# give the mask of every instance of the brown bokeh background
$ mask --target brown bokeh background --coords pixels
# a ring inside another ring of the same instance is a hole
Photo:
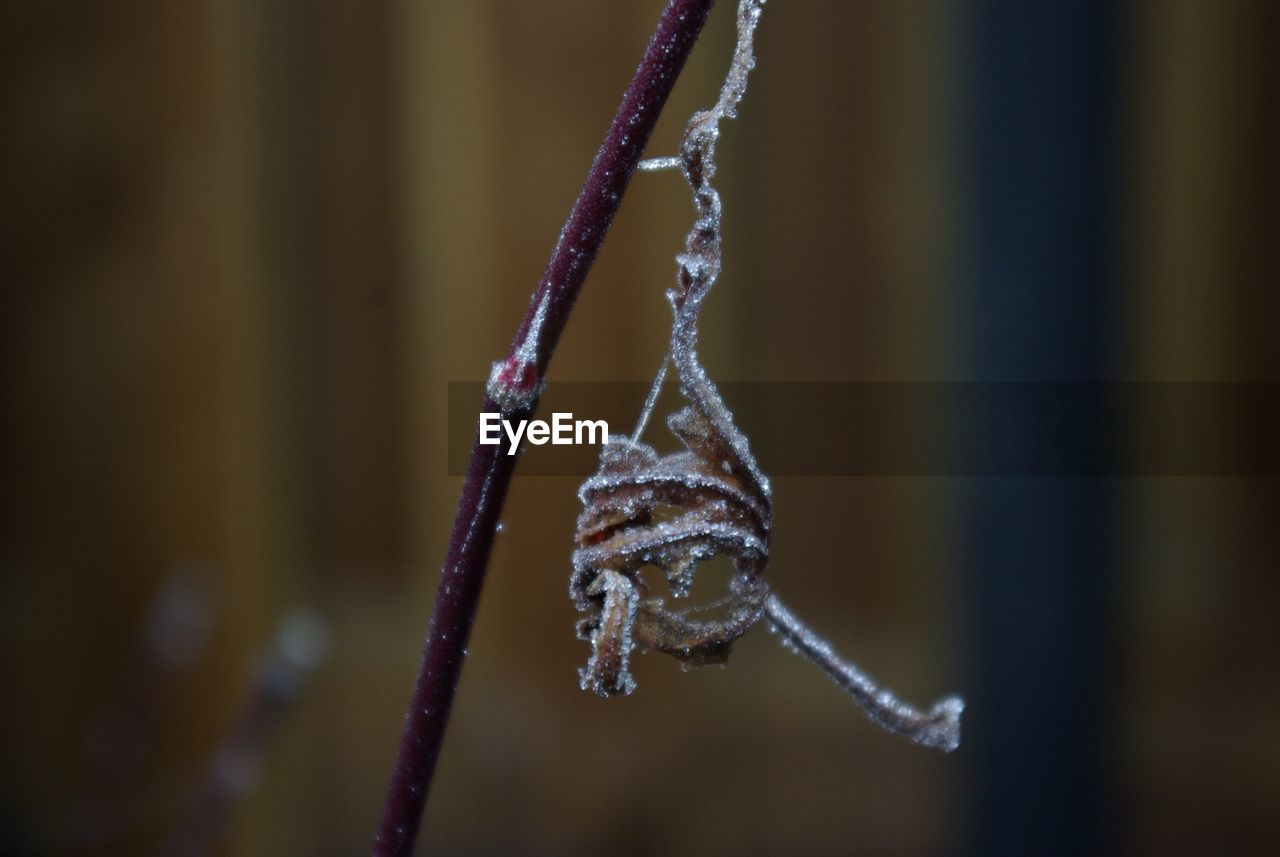
[[[286,610],[307,604],[332,623],[334,651],[268,740],[256,785],[236,806],[215,848],[226,855],[365,853],[377,820],[460,483],[446,473],[447,382],[480,379],[503,352],[663,2],[632,2],[79,2],[6,5],[4,302],[3,731],[0,846],[4,854],[146,853],[170,830],[220,738],[244,707],[260,652]],[[603,702],[577,690],[575,670],[585,657],[566,592],[575,480],[516,477],[424,827],[432,853],[644,854],[757,853],[959,854],[973,848],[983,755],[929,753],[873,729],[834,688],[759,629],[740,642],[729,668],[686,672],[657,655],[639,659],[635,696]],[[960,292],[971,201],[963,146],[975,118],[964,109],[969,3],[773,1],[760,27],[759,66],[738,120],[724,127],[718,180],[725,202],[726,271],[704,314],[703,359],[715,378],[776,381],[967,380]],[[1126,854],[1268,853],[1280,818],[1280,693],[1276,684],[1277,506],[1274,478],[1114,480],[1099,705],[1080,708],[1096,729],[1097,848]],[[1125,3],[1114,9],[1111,150],[1105,221],[1111,229],[1109,378],[1151,380],[1276,380],[1276,26],[1268,3],[1175,1]],[[794,607],[875,675],[918,702],[958,689],[971,696],[973,591],[966,589],[964,489],[948,478],[779,479],[771,579]],[[662,354],[670,318],[663,297],[692,208],[677,176],[657,173],[635,179],[551,367],[551,380],[645,380]],[[139,668],[139,641],[151,602],[177,568],[205,568],[215,584],[208,643],[181,671]],[[722,0],[667,109],[650,151],[672,152],[687,115],[713,98],[732,45],[732,14]],[[78,831],[103,718],[121,706],[142,724],[110,790],[110,824]]]

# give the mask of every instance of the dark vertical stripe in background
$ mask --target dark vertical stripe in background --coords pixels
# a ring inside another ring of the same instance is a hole
[[[961,244],[965,264],[960,270],[962,370],[970,381],[1084,381],[1107,377],[1110,309],[1114,292],[1109,252],[1109,156],[1113,144],[1110,4],[989,0],[962,4],[967,90],[961,119],[968,133]],[[1093,854],[1102,841],[1099,709],[1104,688],[1107,561],[1106,487],[1098,478],[986,478],[958,482],[971,627],[966,748],[971,777],[967,852],[974,855]],[[1022,428],[1015,423],[975,422],[963,427],[964,442],[980,450],[1008,443]],[[1085,431],[1095,416],[1085,410],[1040,443],[1049,446]]]

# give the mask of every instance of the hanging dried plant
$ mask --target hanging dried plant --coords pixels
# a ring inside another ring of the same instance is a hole
[[[771,593],[762,575],[768,563],[772,517],[772,490],[726,404],[698,360],[696,352],[699,310],[721,271],[721,200],[711,181],[715,172],[715,146],[720,120],[734,117],[755,61],[752,38],[765,0],[740,0],[737,47],[718,100],[711,109],[694,114],[685,130],[679,156],[642,162],[643,169],[679,168],[692,189],[696,218],[678,262],[677,284],[667,295],[675,314],[669,347],[632,438],[612,438],[602,451],[600,467],[578,491],[584,507],[578,521],[569,594],[584,617],[578,623],[578,636],[592,645],[591,657],[580,673],[582,688],[606,697],[635,690],[628,662],[637,647],[665,652],[691,665],[725,662],[733,642],[764,617],[786,645],[817,664],[882,726],[925,745],[949,751],[958,746],[962,700],[951,696],[924,713],[902,702],[843,660]],[[720,619],[695,619],[690,610],[673,610],[652,593],[642,571],[650,566],[662,570],[674,598],[688,595],[699,563],[716,556],[729,556],[734,568]],[[640,440],[664,380],[668,362],[674,365],[686,406],[669,416],[667,425],[686,449],[662,457]]]

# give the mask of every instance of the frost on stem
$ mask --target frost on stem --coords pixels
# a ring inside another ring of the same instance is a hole
[[[889,731],[904,735],[922,745],[949,752],[957,748],[960,742],[960,716],[964,707],[963,700],[956,695],[942,699],[927,712],[922,712],[901,701],[888,690],[880,688],[856,666],[840,658],[830,644],[809,628],[774,596],[770,595],[766,602],[766,616],[769,624],[786,647],[802,655],[820,667],[839,686],[852,696],[874,722]]]
[[[486,393],[499,407],[505,416],[532,410],[544,386],[540,378],[538,367],[539,348],[551,295],[551,287],[544,285],[540,298],[534,295],[539,304],[521,342],[505,360],[493,364],[486,388]]]
[[[721,199],[711,182],[715,172],[715,147],[721,119],[734,117],[754,65],[753,38],[764,0],[741,0],[738,9],[738,40],[717,104],[693,115],[685,129],[679,156],[642,161],[641,169],[654,170],[678,166],[691,187],[696,217],[677,262],[677,285],[666,293],[675,314],[669,346],[631,438],[611,438],[602,451],[599,469],[578,490],[584,509],[578,519],[569,594],[584,617],[578,623],[578,636],[593,647],[588,664],[580,671],[581,687],[603,697],[631,693],[636,685],[629,671],[630,654],[637,648],[659,650],[692,665],[726,662],[732,643],[765,616],[785,644],[819,666],[861,705],[875,723],[924,745],[949,751],[958,746],[961,701],[953,696],[924,714],[903,703],[835,654],[834,650],[771,595],[762,575],[768,563],[772,517],[772,491],[733,416],[697,357],[697,317],[721,270]],[[693,620],[693,610],[675,611],[651,593],[642,571],[649,566],[662,570],[673,598],[688,596],[699,563],[720,554],[730,557],[734,569],[720,619]],[[686,449],[664,456],[640,441],[671,363],[687,405],[669,417],[666,424]]]

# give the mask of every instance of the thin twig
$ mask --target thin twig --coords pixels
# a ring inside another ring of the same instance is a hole
[[[148,821],[147,815],[168,809],[141,780],[161,731],[157,720],[163,693],[174,678],[191,668],[208,647],[209,637],[220,605],[213,572],[197,564],[182,564],[169,573],[149,606],[138,645],[111,700],[91,726],[87,747],[86,781],[83,790],[44,834],[49,851],[85,853],[106,850],[112,843]]]
[[[511,419],[533,413],[542,388],[544,373],[576,299],[669,94],[705,22],[714,0],[672,0],[665,9],[565,224],[506,359],[494,365],[480,412],[501,411]],[[455,693],[499,517],[517,458],[476,442],[465,478],[425,644],[423,659],[407,714],[382,821],[373,846],[374,857],[406,857],[412,852]]]
[[[770,595],[765,604],[765,615],[770,625],[787,647],[802,655],[818,666],[862,707],[870,719],[887,730],[908,737],[919,744],[949,752],[957,748],[960,742],[960,717],[964,707],[964,701],[956,695],[939,700],[928,712],[923,712],[903,702],[888,690],[881,688],[855,665],[840,658],[829,643],[807,626],[774,595]]]
[[[249,697],[241,714],[214,751],[203,777],[176,825],[159,850],[160,857],[198,857],[216,850],[237,802],[256,787],[268,742],[277,731],[282,718],[295,703],[306,681],[329,657],[333,645],[328,621],[310,609],[296,608],[284,616],[278,624],[274,640],[266,648],[257,670]]]

